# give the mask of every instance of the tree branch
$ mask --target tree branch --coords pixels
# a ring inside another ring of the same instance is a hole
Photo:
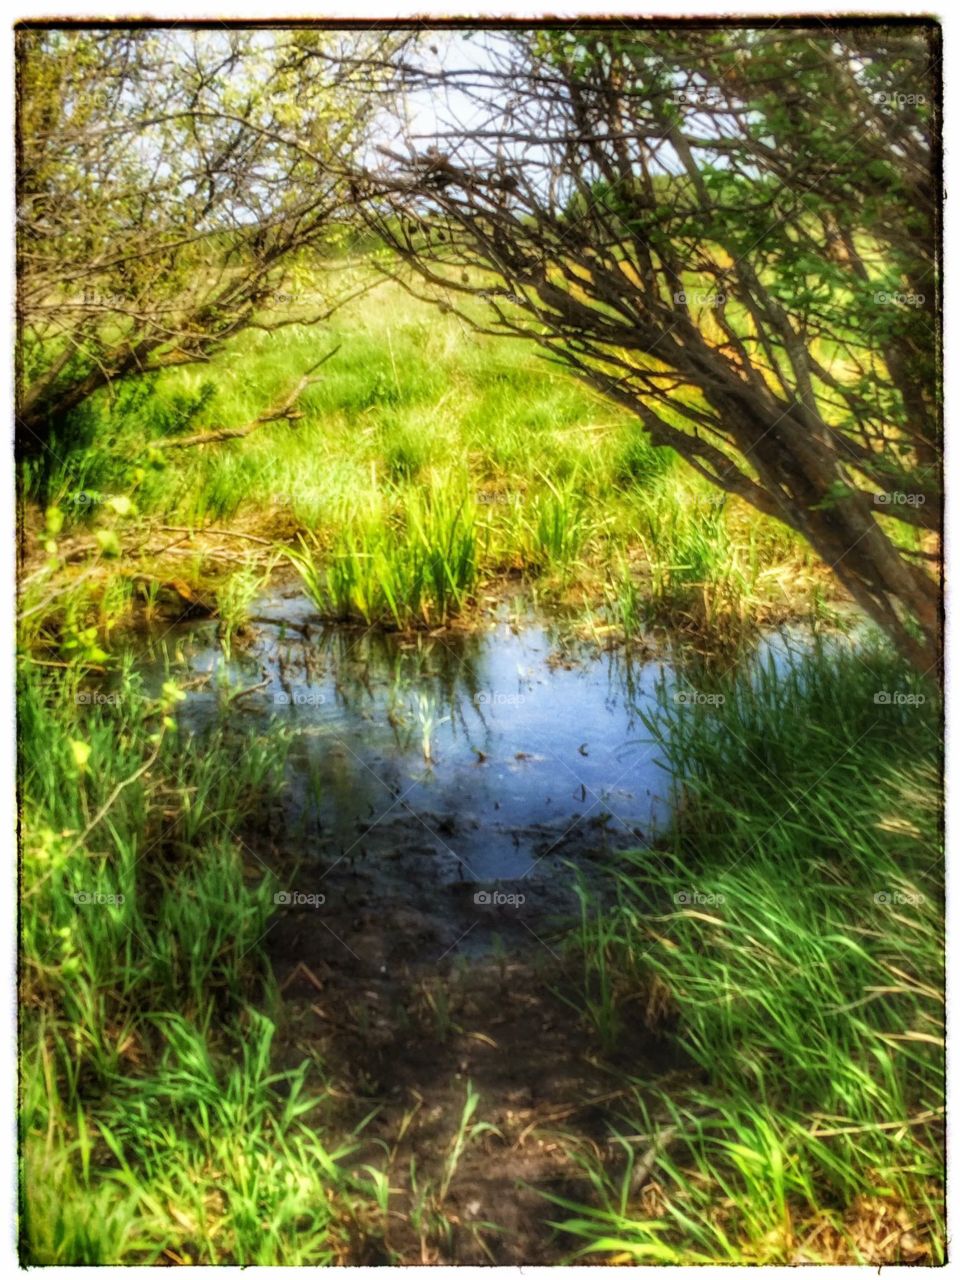
[[[238,428],[222,428],[164,441],[157,443],[155,447],[166,450],[193,447],[246,437],[264,425],[281,420],[292,421],[303,415],[294,410],[296,402],[306,389],[322,379],[311,375],[340,351],[339,344],[307,370],[291,391],[252,421]]]

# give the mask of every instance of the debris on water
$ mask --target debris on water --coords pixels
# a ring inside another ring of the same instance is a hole
[[[613,804],[625,845],[630,825],[655,832],[669,819],[668,776],[652,744],[637,750],[644,712],[653,706],[659,681],[672,675],[663,661],[635,664],[626,652],[599,655],[580,642],[559,642],[546,625],[519,626],[501,621],[488,630],[410,637],[318,625],[309,601],[270,598],[255,606],[250,646],[226,659],[209,623],[182,624],[155,642],[155,672],[161,684],[167,655],[180,650],[188,679],[243,692],[239,705],[216,700],[213,688],[192,688],[180,709],[181,720],[193,733],[240,712],[266,735],[282,730],[291,739],[285,805],[286,821],[305,861],[323,862],[348,854],[382,866],[441,857],[435,872],[443,884],[464,873],[469,880],[515,880],[531,874],[539,855],[535,846],[560,839],[572,824],[594,841],[598,830],[581,822],[585,804],[603,813]],[[423,760],[424,717],[429,711],[430,763]],[[398,858],[396,822],[413,824],[402,836]],[[626,775],[630,793],[617,795],[612,788]],[[461,819],[470,812],[488,817],[470,824]],[[611,851],[618,841],[612,834],[603,848]]]

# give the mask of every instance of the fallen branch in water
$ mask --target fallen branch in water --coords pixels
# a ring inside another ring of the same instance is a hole
[[[155,447],[162,449],[173,449],[191,447],[245,437],[266,424],[282,420],[292,421],[303,415],[294,409],[297,400],[308,387],[321,379],[314,376],[314,372],[340,351],[339,344],[307,370],[290,392],[252,421],[240,427],[218,429],[189,436],[154,442]]]
[[[311,624],[307,623],[298,623],[288,619],[272,618],[261,615],[252,615],[247,618],[248,623],[262,625],[267,625],[297,632],[307,640],[311,640],[313,636]]]
[[[246,687],[230,695],[227,702],[232,705],[241,698],[268,686],[270,682],[269,676],[259,682]]]

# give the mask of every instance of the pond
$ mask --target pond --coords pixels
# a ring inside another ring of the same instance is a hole
[[[669,779],[640,722],[640,709],[653,705],[657,682],[672,677],[663,661],[632,662],[621,652],[561,644],[542,624],[516,629],[504,621],[485,631],[414,637],[320,627],[304,634],[294,608],[277,627],[260,625],[244,654],[225,659],[209,624],[170,635],[193,673],[213,676],[206,686],[191,693],[181,715],[186,726],[198,731],[222,714],[217,681],[228,680],[234,688],[258,684],[234,703],[234,716],[260,728],[281,724],[292,733],[291,810],[313,833],[314,847],[348,853],[362,833],[417,814],[424,840],[435,853],[434,873],[442,880],[514,879],[528,876],[547,853],[561,850],[575,829],[590,826],[608,845],[644,843],[667,819]]]
[[[482,944],[522,900],[525,920],[575,907],[574,885],[578,874],[599,893],[615,868],[617,849],[651,847],[671,818],[671,778],[645,723],[661,696],[699,696],[671,656],[577,641],[552,622],[495,611],[481,629],[405,635],[322,624],[303,595],[279,590],[257,602],[243,639],[225,656],[213,621],[181,622],[153,634],[143,666],[148,682],[158,685],[171,663],[190,674],[192,686],[179,712],[182,728],[197,734],[219,721],[289,737],[281,853],[300,867],[291,898],[361,901],[389,911],[414,902],[446,938],[447,929],[482,924],[471,944]],[[810,640],[806,632],[787,629],[764,636],[749,660],[784,663]]]

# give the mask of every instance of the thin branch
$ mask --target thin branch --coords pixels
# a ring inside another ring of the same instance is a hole
[[[309,386],[320,381],[313,373],[341,350],[339,344],[312,366],[307,371],[290,392],[259,416],[242,427],[218,429],[160,442],[155,446],[161,449],[175,449],[192,447],[246,437],[264,425],[281,420],[292,421],[302,415],[293,409],[297,400]]]

